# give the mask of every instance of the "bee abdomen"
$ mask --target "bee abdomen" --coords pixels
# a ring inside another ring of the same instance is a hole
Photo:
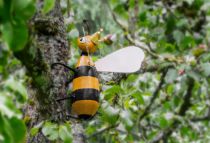
[[[94,67],[88,66],[79,66],[78,68],[77,66],[77,71],[75,75],[75,77],[73,81],[73,85],[72,102],[72,111],[78,115],[81,118],[85,119],[90,118],[93,116],[94,116],[98,109],[99,105],[99,82],[97,76],[98,76],[97,72]]]

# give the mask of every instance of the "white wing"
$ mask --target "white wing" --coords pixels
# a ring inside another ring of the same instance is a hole
[[[140,69],[142,62],[144,58],[144,52],[139,48],[134,46],[130,46],[116,51],[95,62],[96,69],[99,71],[108,72],[129,73],[130,73],[138,71]]]

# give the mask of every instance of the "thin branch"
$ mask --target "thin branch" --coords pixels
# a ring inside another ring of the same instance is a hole
[[[151,72],[149,73],[156,72],[161,72],[165,70],[166,69],[172,68],[176,68],[176,65],[173,63],[162,62],[155,65],[149,66],[148,67],[149,63],[148,65],[145,61],[144,64],[145,65],[141,68],[139,72],[136,73],[144,73]]]
[[[210,106],[208,109],[207,115],[206,115],[202,117],[195,117],[190,120],[193,122],[206,121],[209,121],[210,119]]]
[[[131,35],[127,33],[125,36],[128,41],[132,44],[140,48],[146,52],[151,56],[154,58],[160,58],[160,56],[149,50],[148,46],[145,44],[137,40],[134,40],[131,36]]]
[[[140,122],[149,112],[151,108],[151,107],[155,100],[158,96],[158,94],[160,90],[161,89],[163,84],[164,84],[164,79],[167,73],[168,69],[167,67],[163,72],[159,83],[154,92],[152,96],[152,100],[151,98],[150,102],[145,109],[143,113],[139,118],[139,124]]]
[[[100,130],[101,131],[96,132],[91,135],[85,138],[88,139],[98,135],[103,133],[113,128],[115,128],[120,124],[114,124],[116,125],[111,125]]]
[[[124,32],[125,39],[131,43],[132,44],[140,48],[146,52],[147,54],[156,59],[166,60],[167,61],[177,63],[179,64],[181,62],[183,63],[184,61],[177,60],[176,58],[172,59],[168,59],[167,57],[163,57],[156,53],[155,52],[152,48],[151,50],[150,44],[149,46],[147,42],[145,45],[145,43],[138,40],[134,38],[132,38],[131,30],[130,32],[128,26],[123,25],[112,10],[110,5],[108,1],[106,0],[105,1],[105,2],[113,19],[115,22]]]
[[[208,115],[207,115],[203,117],[196,117],[191,119],[192,122],[196,122],[205,121],[209,121],[210,120],[210,116]]]
[[[152,100],[151,98],[150,102],[145,109],[143,113],[139,116],[138,123],[137,124],[140,129],[141,125],[140,124],[142,119],[147,115],[148,115],[148,114],[150,111],[151,107],[155,100],[158,96],[159,91],[161,90],[162,86],[164,83],[164,79],[166,75],[168,70],[170,67],[168,67],[164,69],[159,83],[154,92],[152,96]]]
[[[190,100],[192,96],[192,91],[194,87],[194,81],[195,83],[194,79],[190,78],[188,80],[188,88],[186,93],[184,97],[184,101],[180,108],[180,109],[178,113],[178,115],[183,116],[185,116],[187,110],[190,108],[191,104]],[[175,120],[170,127],[158,134],[150,143],[157,143],[161,141],[162,140],[167,140],[168,138],[178,126],[179,122],[178,120]]]
[[[150,55],[155,58],[159,58],[159,56],[151,51],[147,48],[147,45],[143,45],[139,43],[143,43],[142,42],[134,40],[129,33],[128,28],[129,27],[127,27],[120,22],[114,12],[113,12],[109,3],[107,0],[105,0],[105,2],[109,10],[109,12],[111,12],[112,17],[116,24],[118,24],[119,27],[123,30],[125,34],[125,38],[132,44],[140,48],[145,51]]]
[[[192,90],[194,86],[194,81],[191,77],[190,79],[189,77],[188,86],[187,92],[184,98],[184,101],[178,113],[180,116],[184,116],[186,112],[191,105],[190,99],[192,95]]]
[[[136,36],[135,32],[137,29],[137,25],[139,10],[139,0],[134,0],[134,7],[130,7],[130,5],[128,4],[128,7],[129,7],[128,10],[129,13],[128,18],[128,30],[131,35],[132,38],[135,39],[136,39],[137,35]],[[127,3],[129,3],[130,2],[128,0]]]
[[[117,17],[112,10],[110,5],[108,1],[109,0],[105,0],[106,6],[107,4],[108,9],[111,13],[113,20],[120,26],[123,31],[128,31],[128,27],[127,27],[120,22],[117,18]]]
[[[67,13],[68,17],[70,17],[70,13],[71,9],[70,10],[71,7],[70,0],[67,0]]]
[[[133,132],[129,132],[118,129],[116,129],[117,131],[123,134],[132,134],[133,137],[140,139],[143,138],[141,136]]]

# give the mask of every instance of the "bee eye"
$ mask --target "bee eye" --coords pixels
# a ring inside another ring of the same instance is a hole
[[[78,40],[82,43],[86,43],[87,41],[88,40],[84,37],[83,37]]]

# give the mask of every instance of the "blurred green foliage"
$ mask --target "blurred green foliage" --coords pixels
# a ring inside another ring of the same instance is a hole
[[[0,0],[0,142],[7,143],[21,143],[25,141],[26,137],[26,129],[24,121],[22,119],[22,113],[21,111],[27,98],[27,93],[26,89],[25,80],[26,79],[24,70],[22,69],[18,60],[13,57],[12,53],[20,50],[25,46],[29,38],[28,31],[28,20],[32,17],[35,12],[35,1],[31,0],[26,1],[24,0]]]
[[[83,122],[85,129],[85,136],[88,137],[88,142],[102,142],[106,143],[129,142],[148,142],[154,139],[159,133],[168,129],[174,130],[168,138],[168,142],[174,143],[191,142],[210,142],[210,126],[209,119],[196,122],[193,121],[194,118],[209,116],[210,108],[210,62],[210,43],[210,0],[161,0],[157,1],[153,0],[113,0],[105,1],[91,0],[87,1],[83,0],[70,0],[70,7],[67,6],[68,0],[61,0],[62,11],[65,19],[67,35],[71,46],[71,53],[72,57],[69,61],[69,65],[74,65],[79,57],[79,51],[76,44],[76,38],[85,34],[82,28],[82,22],[85,18],[90,28],[90,34],[102,28],[104,29],[103,36],[110,34],[116,34],[116,40],[112,45],[108,46],[104,44],[99,45],[99,49],[97,53],[93,55],[94,61],[120,48],[130,45],[125,35],[131,34],[137,40],[150,45],[150,50],[161,58],[153,58],[149,53],[145,52],[146,56],[145,61],[147,67],[156,67],[163,68],[168,64],[174,64],[174,68],[168,70],[162,86],[158,91],[156,100],[150,105],[151,100],[157,87],[161,79],[162,71],[149,72],[128,75],[119,83],[112,82],[109,84],[102,85],[103,92],[100,97],[101,106],[97,115],[90,121]],[[24,142],[26,131],[21,111],[24,104],[27,104],[26,77],[23,66],[18,60],[14,58],[13,53],[24,48],[29,40],[28,29],[28,20],[35,14],[35,1],[31,0],[0,0],[0,110],[0,142],[11,143],[20,143]],[[55,141],[60,140],[66,143],[72,142],[71,128],[69,123],[59,125],[47,121],[43,122],[33,127],[30,132],[31,136],[35,136],[39,130],[50,140]],[[195,84],[192,90],[191,104],[184,117],[178,114],[188,87],[187,79],[190,77],[195,80]],[[54,5],[54,0],[45,0],[42,12],[45,13],[49,12]],[[141,121],[140,119],[149,104],[151,108]],[[113,18],[113,12],[120,24],[126,27],[126,32]],[[177,126],[173,127],[174,120],[180,122]]]
[[[97,30],[101,27],[104,28],[104,35],[109,34],[116,34],[117,39],[111,46],[101,45],[99,48],[99,52],[94,55],[97,59],[119,48],[130,45],[126,37],[126,32],[116,22],[111,15],[114,13],[120,23],[128,29],[128,33],[135,36],[137,40],[151,45],[151,50],[160,56],[165,58],[165,60],[152,58],[149,54],[145,60],[148,67],[155,66],[163,67],[171,63],[175,64],[175,68],[169,70],[166,76],[162,87],[159,91],[157,99],[151,104],[151,109],[141,121],[139,119],[149,104],[160,81],[161,72],[138,74],[130,75],[119,83],[114,83],[107,85],[102,85],[102,89],[106,89],[101,93],[101,104],[99,114],[92,120],[84,123],[86,130],[86,135],[90,137],[88,142],[148,142],[154,139],[160,132],[170,128],[174,130],[172,135],[168,139],[169,142],[206,142],[210,141],[208,133],[210,124],[207,120],[199,122],[192,122],[191,119],[195,117],[201,117],[207,115],[209,111],[209,96],[210,92],[209,87],[210,82],[209,77],[210,74],[209,69],[210,54],[209,50],[210,34],[210,27],[209,23],[210,11],[209,12],[210,1],[206,0],[196,0],[158,1],[140,0],[100,1],[94,0],[88,1],[72,1],[71,2],[71,13],[74,19],[70,25],[75,25],[68,29],[71,42],[73,58],[69,61],[71,65],[79,55],[76,43],[75,36],[71,37],[72,31],[83,34],[81,28],[77,25],[81,24],[83,19],[87,19],[93,32]],[[184,117],[177,114],[182,104],[188,86],[187,81],[188,77],[192,77],[196,82],[193,91],[191,102],[192,104]],[[175,119],[181,123],[175,128],[171,127]],[[133,17],[137,19],[133,23],[129,21]],[[130,31],[129,27],[135,27],[135,31]],[[108,7],[111,6],[111,12]],[[104,130],[101,134],[100,130]]]
[[[72,142],[71,127],[68,123],[62,125],[58,125],[50,122],[45,122],[45,123],[42,129],[42,133],[50,140],[54,140],[61,139],[64,143],[68,143]]]
[[[0,5],[0,12],[1,30],[1,34],[2,40],[4,40],[7,45],[11,50],[16,51],[20,50],[26,45],[28,38],[28,29],[26,23],[28,19],[30,19],[33,15],[35,11],[35,8],[34,1],[32,0],[27,1],[23,0],[1,0]]]
[[[19,70],[11,76],[7,80],[1,81],[0,94],[0,133],[1,139],[0,137],[0,142],[11,143],[21,143],[24,141],[25,137],[26,129],[24,121],[22,119],[22,113],[21,111],[27,98],[26,86],[24,83],[24,78],[25,74],[23,70]]]

